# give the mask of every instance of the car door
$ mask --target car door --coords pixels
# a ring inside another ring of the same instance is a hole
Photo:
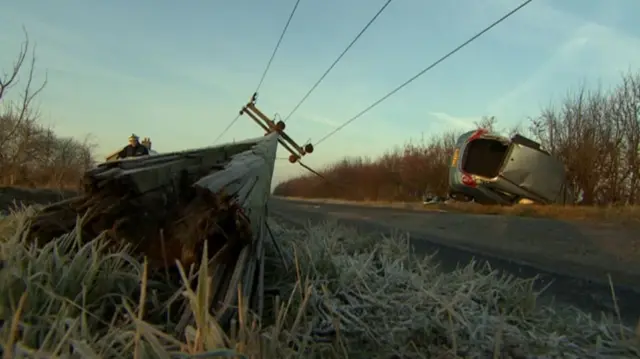
[[[565,169],[562,162],[543,151],[538,148],[530,147],[520,143],[512,142],[509,149],[500,173],[500,177],[512,183],[526,191],[534,194],[550,202],[556,202],[562,192],[565,181]]]

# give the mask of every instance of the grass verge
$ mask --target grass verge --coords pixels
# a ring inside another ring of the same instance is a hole
[[[267,358],[629,358],[640,356],[638,334],[613,318],[594,318],[573,308],[540,306],[532,287],[533,279],[525,280],[503,275],[475,262],[454,272],[442,273],[429,258],[412,258],[408,238],[401,236],[362,236],[352,230],[329,223],[301,231],[288,228],[272,221],[271,227],[283,250],[283,257],[270,252],[267,267],[267,307],[263,318],[256,318],[239,302],[239,315],[230,332],[224,333],[205,307],[208,281],[200,278],[195,289],[185,284],[187,276],[182,270],[176,280],[170,280],[162,273],[150,273],[144,259],[132,257],[127,247],[113,249],[100,237],[81,244],[77,233],[70,233],[41,248],[35,248],[24,241],[24,225],[34,210],[30,208],[0,221],[0,289],[0,337],[3,357],[42,358],[205,358],[228,357]]]
[[[625,224],[640,224],[640,206],[609,206],[603,207],[571,205],[564,206],[560,205],[536,205],[532,204],[508,206],[490,205],[482,205],[475,203],[456,202],[425,205],[421,203],[413,202],[352,201],[337,199],[326,199],[322,198],[316,199],[296,197],[283,197],[281,198],[314,203],[345,204],[364,206],[432,211],[441,211],[465,213],[497,215],[505,215],[584,221],[596,221],[613,222]]]

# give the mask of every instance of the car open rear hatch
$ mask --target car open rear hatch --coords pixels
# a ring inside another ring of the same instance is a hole
[[[565,179],[565,172],[563,163],[542,150],[539,144],[522,136],[517,135],[510,139],[503,137],[479,132],[468,140],[463,158],[462,170],[484,180],[483,185],[499,192],[503,195],[509,197],[527,197],[534,200],[548,203],[556,201],[562,192]]]
[[[507,154],[509,147],[509,142],[507,138],[480,133],[470,138],[465,149],[462,161],[462,170],[466,173],[475,175],[487,179],[494,179],[499,175]]]

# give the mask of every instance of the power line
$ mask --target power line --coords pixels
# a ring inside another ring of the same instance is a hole
[[[475,35],[445,55],[394,89],[378,100],[373,103],[353,117],[348,120],[315,143],[314,147],[327,139],[349,124],[362,116],[385,100],[393,95],[439,64],[478,38],[506,19],[520,10],[533,1],[534,0],[528,0],[509,12]]]
[[[241,115],[239,113],[233,120],[229,122],[229,123],[226,127],[216,138],[213,142],[214,143],[216,143],[232,126],[237,122]]]
[[[291,21],[298,7],[300,0],[296,0],[296,2],[281,33],[279,38],[270,57],[264,70],[254,93],[257,94],[264,81],[267,74],[269,70],[275,56],[287,31]],[[214,141],[214,143],[218,141],[239,119],[241,115],[239,113],[227,126]]]
[[[290,23],[295,13],[300,2],[300,0],[296,0],[296,2],[283,29],[276,45],[262,75],[255,92],[257,93],[262,85],[268,71],[276,54],[283,39],[288,29]]]
[[[318,86],[343,57],[359,39],[373,23],[378,18],[391,2],[393,0],[387,0],[385,4],[381,8],[350,43],[337,58],[317,81],[304,96],[288,115],[285,117],[284,122],[288,121],[288,120],[306,100],[310,95]]]
[[[300,161],[299,162],[300,166],[302,167],[313,174],[326,181],[332,183],[328,179],[319,172],[308,166]]]

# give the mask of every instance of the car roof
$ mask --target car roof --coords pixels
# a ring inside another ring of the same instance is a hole
[[[477,130],[474,130],[466,132],[459,136],[456,142],[456,146],[460,146],[470,138]]]
[[[456,142],[456,146],[460,146],[463,144],[478,131],[478,129],[466,132],[459,136]],[[497,133],[493,132],[486,132],[480,136],[481,138],[488,137],[499,138],[504,139],[508,139],[508,138]]]

